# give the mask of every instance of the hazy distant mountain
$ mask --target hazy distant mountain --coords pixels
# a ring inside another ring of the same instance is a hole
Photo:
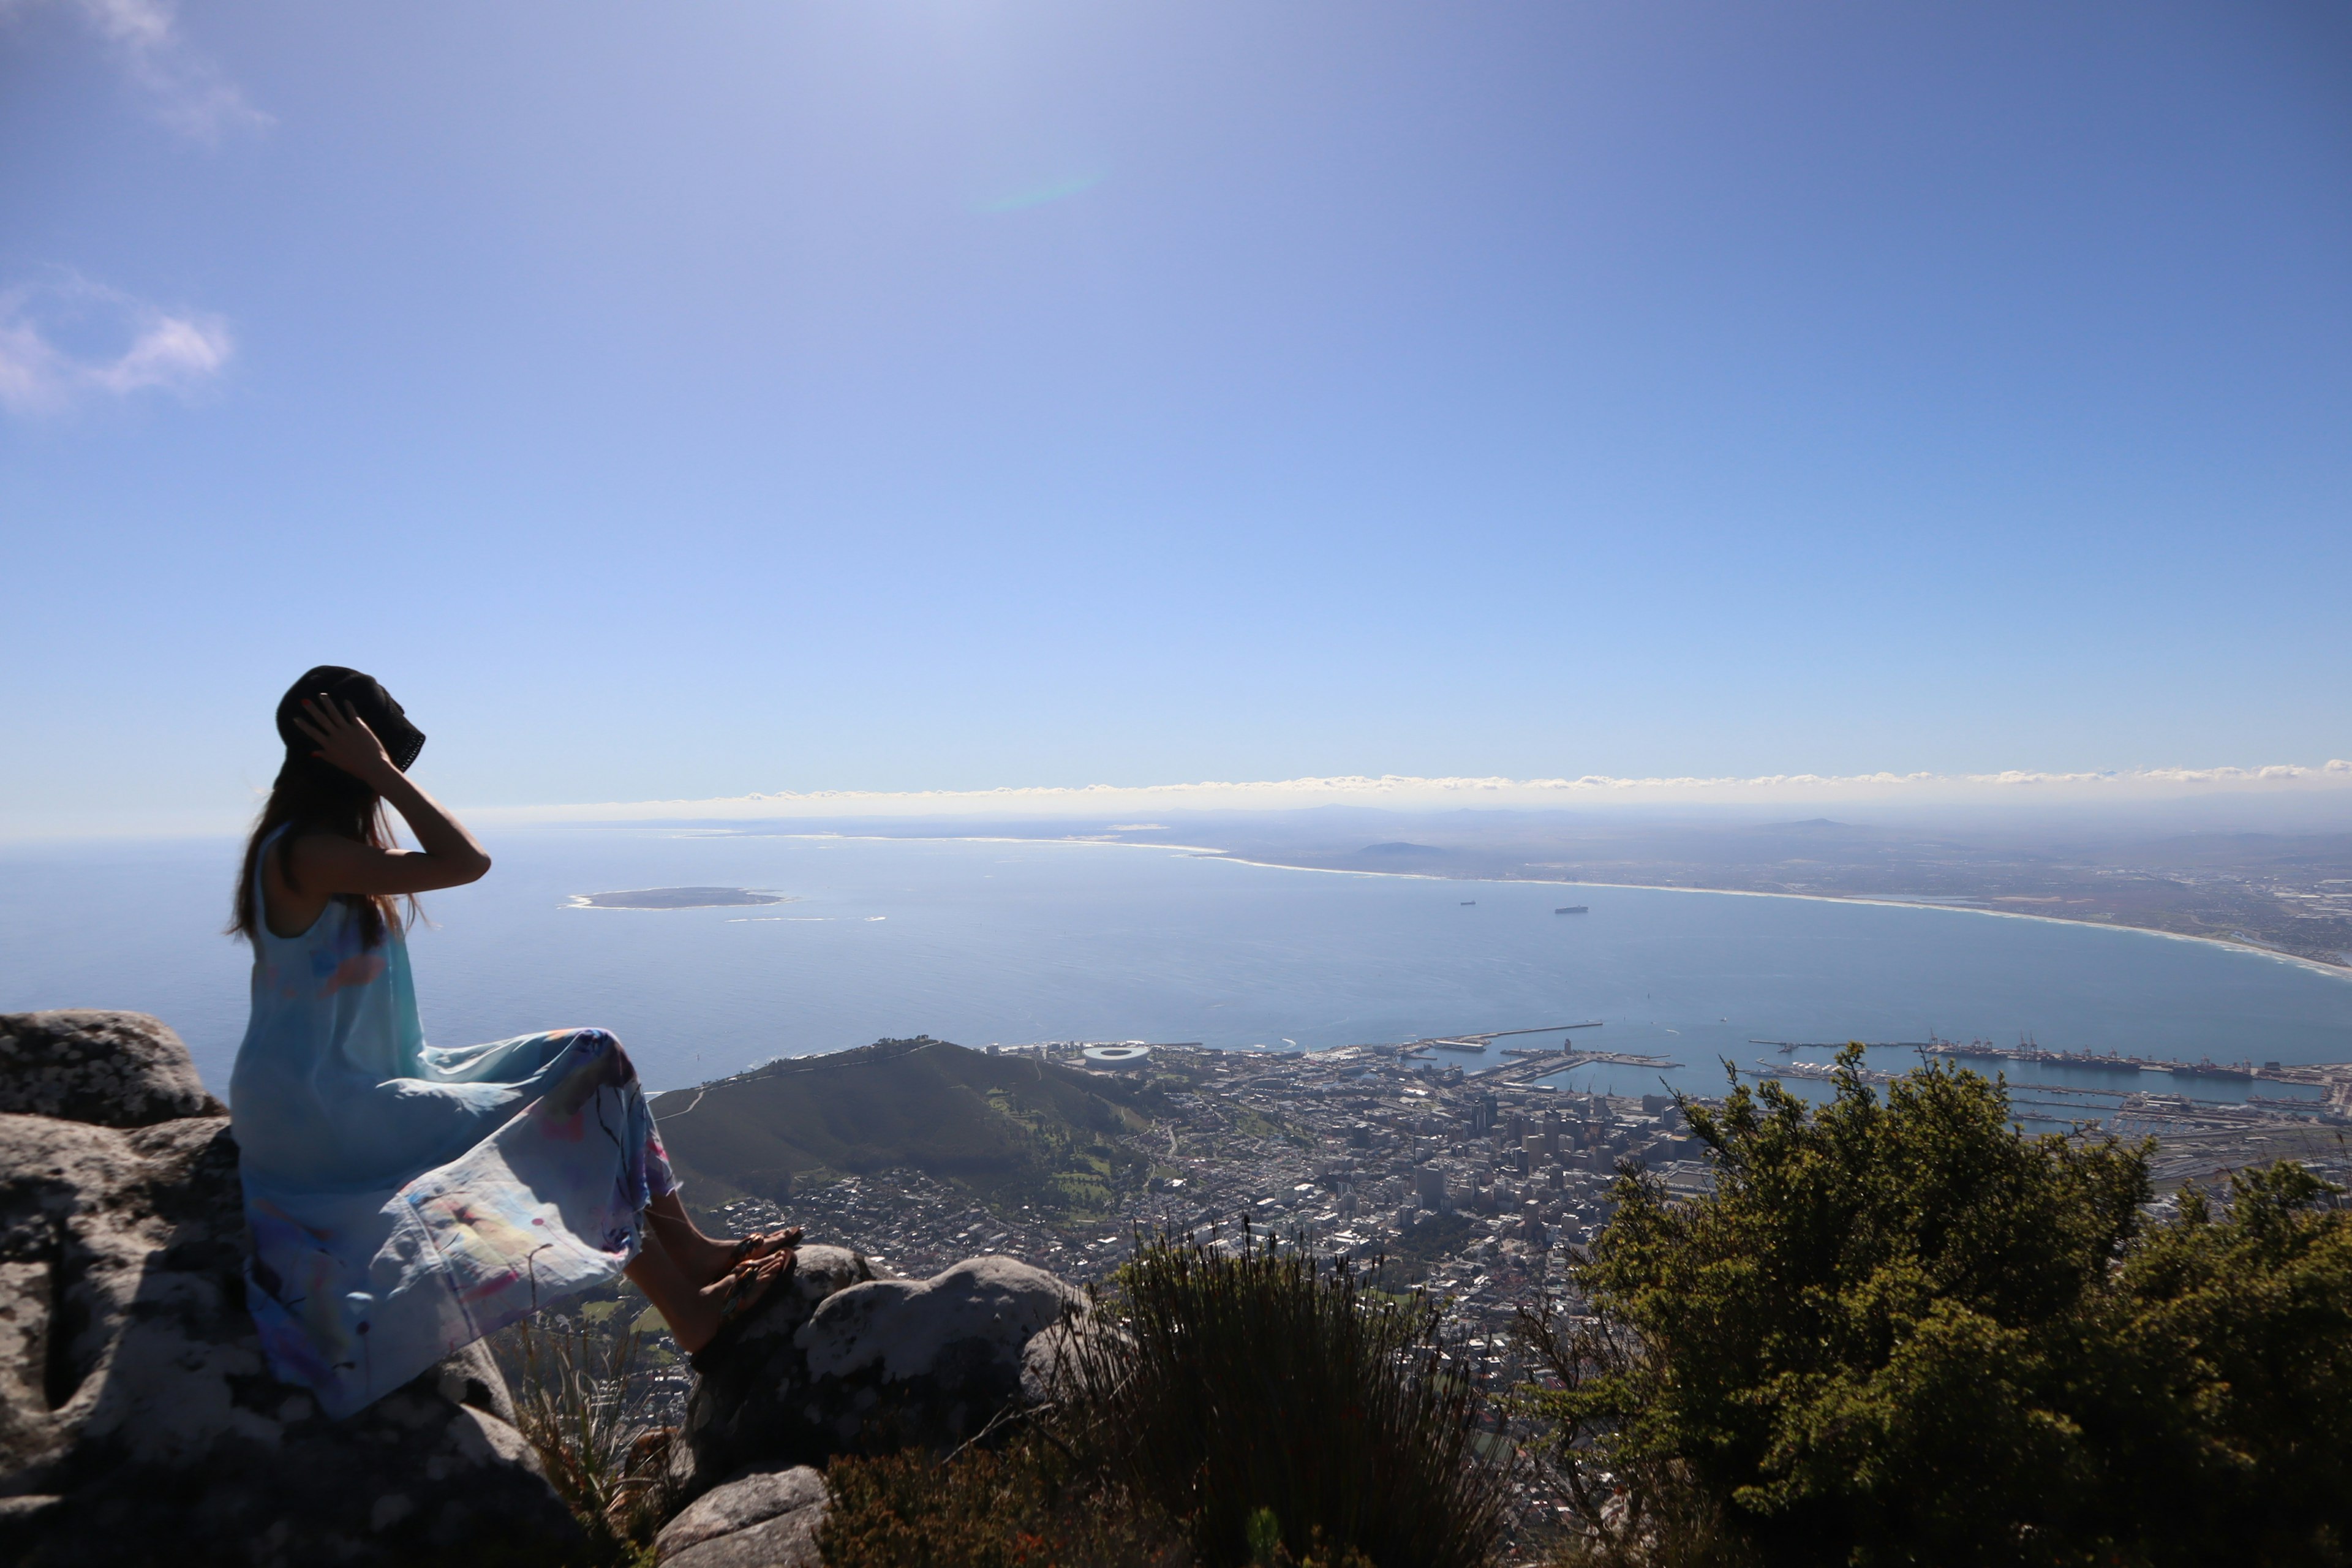
[[[708,1208],[743,1195],[783,1202],[796,1185],[898,1168],[915,1168],[996,1205],[1027,1204],[1072,1217],[1108,1210],[1113,1186],[1139,1181],[1145,1162],[1111,1135],[1149,1127],[1158,1093],[1134,1083],[1024,1057],[993,1056],[923,1037],[818,1057],[788,1059],[709,1085],[660,1094],[652,1101],[670,1160],[696,1207]]]

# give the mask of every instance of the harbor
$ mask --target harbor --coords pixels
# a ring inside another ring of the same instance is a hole
[[[1390,1049],[1405,1056],[1421,1055],[1432,1049],[1470,1054],[1483,1054],[1494,1040],[1602,1027],[1601,1021],[1590,1021],[1572,1024],[1529,1027],[1441,1037],[1428,1037],[1377,1049]],[[1513,1056],[1558,1056],[1566,1049],[1566,1042],[1559,1048],[1528,1047],[1506,1047],[1504,1054]]]
[[[2316,1100],[2258,1095],[2249,1086],[2247,1103],[2287,1113],[2312,1113],[2352,1121],[2352,1063],[2287,1064],[2277,1061],[2215,1062],[2209,1055],[2192,1061],[2109,1052],[2052,1050],[2028,1037],[2013,1047],[1980,1039],[1959,1043],[1931,1036],[1925,1041],[1870,1042],[1803,1042],[1750,1039],[1748,1044],[1773,1047],[1784,1057],[1809,1050],[1841,1050],[1849,1043],[1861,1043],[1868,1050],[1909,1049],[1927,1057],[1969,1061],[2005,1061],[2112,1072],[2156,1073],[2177,1079],[2207,1079],[2250,1086],[2259,1080],[2319,1089]],[[1794,1077],[1826,1077],[1829,1068],[1814,1069],[1811,1064],[1790,1063],[1774,1069]],[[2128,1093],[2062,1086],[2043,1086],[2068,1094]]]
[[[2149,1172],[2162,1205],[2186,1182],[2225,1187],[2231,1173],[2283,1159],[2296,1159],[2327,1179],[2352,1183],[2352,1062],[2318,1064],[2181,1062],[2125,1054],[2050,1050],[2029,1037],[2012,1047],[1984,1040],[1953,1043],[1933,1034],[1920,1041],[1862,1042],[1867,1049],[1906,1049],[1927,1058],[2043,1064],[2063,1068],[2167,1074],[2219,1084],[2268,1081],[2321,1091],[2312,1098],[2249,1093],[2244,1101],[2221,1101],[2149,1087],[2116,1087],[2053,1082],[2043,1077],[2005,1082],[2011,1110],[2028,1131],[2042,1129],[2081,1137],[2153,1138]],[[1683,1065],[1669,1057],[1578,1047],[1574,1032],[1603,1027],[1601,1020],[1575,1024],[1425,1037],[1397,1044],[1342,1047],[1340,1054],[1375,1055],[1435,1073],[1439,1083],[1485,1089],[1552,1089],[1553,1080],[1580,1068],[1603,1064],[1670,1070]],[[1843,1049],[1846,1042],[1755,1041],[1778,1049],[1783,1060],[1759,1059],[1738,1070],[1745,1079],[1828,1083],[1841,1069],[1828,1062],[1794,1059],[1802,1051]],[[1501,1047],[1507,1062],[1465,1076],[1460,1066],[1439,1066],[1438,1050],[1482,1052],[1494,1042],[1557,1034],[1561,1043]],[[1881,1089],[1902,1077],[1902,1071],[1862,1066],[1853,1069],[1862,1083]]]

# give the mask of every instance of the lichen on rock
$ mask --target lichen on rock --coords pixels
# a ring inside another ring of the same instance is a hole
[[[221,1116],[226,1110],[205,1089],[184,1045],[166,1025],[144,1014],[100,1010],[58,1010],[0,1016],[0,1113],[37,1115],[112,1128],[136,1128],[183,1118]]]

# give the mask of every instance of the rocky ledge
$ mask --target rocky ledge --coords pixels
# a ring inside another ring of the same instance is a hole
[[[562,1563],[576,1560],[583,1539],[514,1423],[510,1396],[487,1351],[477,1345],[345,1422],[328,1421],[305,1392],[269,1376],[242,1298],[243,1220],[234,1138],[176,1036],[154,1018],[109,1011],[0,1016],[0,1559],[26,1564],[227,1564]],[[964,1443],[1023,1394],[1025,1358],[1032,1397],[1055,1325],[1082,1310],[1082,1298],[1055,1277],[1008,1258],[971,1258],[925,1282],[878,1279],[864,1257],[843,1247],[808,1247],[795,1274],[698,1380],[671,1461],[671,1494],[685,1506],[657,1537],[656,1556],[675,1568],[814,1567],[826,1495],[819,1468],[835,1455]]]

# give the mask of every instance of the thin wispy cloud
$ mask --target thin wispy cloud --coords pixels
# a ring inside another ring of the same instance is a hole
[[[210,144],[235,131],[262,129],[274,122],[269,115],[254,107],[212,60],[189,44],[179,25],[178,8],[173,0],[46,0],[68,5],[104,44],[160,121],[182,135]],[[0,17],[28,11],[45,0],[0,0]]]
[[[875,792],[844,791],[783,792],[718,798],[492,808],[476,815],[505,822],[1002,816],[1091,816],[1147,810],[1276,810],[1337,805],[1409,809],[1484,806],[1526,808],[1581,806],[1614,803],[1769,803],[1885,801],[2158,799],[2224,790],[2352,789],[2352,760],[2335,759],[2317,765],[2183,767],[2067,773],[2021,771],[1964,774],[1889,772],[1851,775],[1622,777],[1603,775],[1521,780],[1496,777],[1343,776],[1252,782],[1201,782],[1149,786],[1013,787],[971,791]]]
[[[83,279],[71,278],[62,282],[21,286],[0,292],[0,408],[23,417],[58,414],[92,398],[122,398],[152,390],[187,396],[218,376],[234,353],[234,340],[225,319],[212,313],[168,310]]]

